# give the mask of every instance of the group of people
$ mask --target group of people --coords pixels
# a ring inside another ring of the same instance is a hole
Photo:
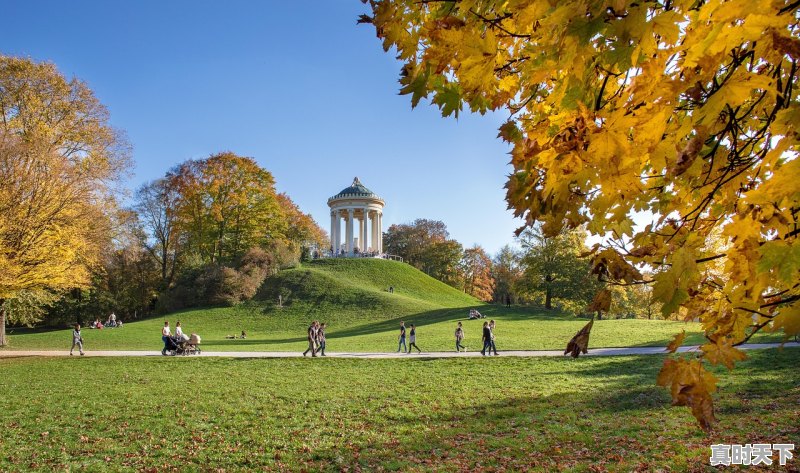
[[[115,328],[124,326],[121,319],[118,320],[116,315],[112,312],[107,320],[104,325],[98,317],[94,322],[89,323],[89,328],[92,329]]]
[[[407,334],[405,323],[401,321],[398,347],[397,352],[411,353],[411,347],[417,349],[419,353],[422,353],[416,343],[416,328],[412,323]],[[495,327],[495,320],[483,323],[483,332],[482,336],[483,348],[480,353],[485,357],[488,351],[488,355],[499,355],[496,348],[494,331]],[[456,352],[467,351],[467,347],[463,345],[465,335],[462,323],[459,321],[454,332]],[[406,346],[406,340],[408,334],[408,346]]]
[[[496,357],[498,354],[496,348],[494,330],[496,321],[492,320],[488,322],[484,322],[483,327],[482,342],[483,340],[483,348],[481,353],[485,357],[487,350],[490,356],[493,352]]]
[[[405,353],[411,353],[411,347],[415,348],[420,354],[421,352],[420,348],[416,345],[416,328],[414,324],[410,324],[410,329],[408,333],[408,345],[406,348],[406,329],[405,325],[402,320],[400,323],[400,332],[398,348],[397,352],[401,352],[401,346]]]
[[[189,336],[183,333],[180,320],[176,322],[175,331],[174,335],[172,334],[168,321],[165,321],[162,330],[162,340],[164,343],[164,347],[162,350],[162,355],[167,355],[167,351],[172,349],[177,345],[189,340]]]
[[[326,344],[325,328],[327,324],[317,321],[313,321],[307,329],[308,343],[308,348],[303,353],[304,358],[311,351],[312,357],[316,357],[318,352],[322,356],[326,356],[325,352]]]

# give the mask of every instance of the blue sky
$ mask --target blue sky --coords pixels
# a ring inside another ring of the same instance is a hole
[[[125,131],[132,145],[135,168],[127,187],[131,189],[162,175],[176,163],[226,150],[252,157],[275,175],[278,190],[287,193],[327,231],[330,220],[326,201],[358,176],[367,187],[385,198],[384,227],[421,218],[444,220],[452,236],[466,246],[480,244],[492,253],[513,240],[513,230],[521,224],[506,208],[503,186],[510,170],[507,146],[495,137],[505,114],[461,115],[458,120],[441,118],[438,109],[424,102],[412,111],[409,96],[397,96],[400,65],[391,53],[384,53],[372,27],[356,24],[357,15],[368,12],[358,0],[323,0],[300,2],[246,1],[16,1],[0,0],[0,16],[4,17],[1,53],[54,62],[64,74],[85,80],[110,111],[112,124]]]

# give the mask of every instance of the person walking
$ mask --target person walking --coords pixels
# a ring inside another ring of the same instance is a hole
[[[495,326],[495,321],[491,320],[489,324],[490,338],[490,354],[492,350],[493,351],[495,356],[499,355],[498,354],[496,349],[495,340],[495,336],[494,332]]]
[[[182,342],[186,339],[188,339],[188,337],[183,333],[180,321],[176,321],[175,334],[175,338],[178,342]]]
[[[487,348],[489,349],[491,355],[491,335],[492,337],[491,331],[489,327],[489,323],[484,321],[483,326],[482,338],[483,344],[483,348],[481,351],[481,355],[485,356]]]
[[[422,352],[416,344],[416,333],[414,324],[411,324],[410,328],[409,337],[409,342],[408,349],[407,353],[411,353],[411,349],[412,347],[418,350],[418,354]]]
[[[461,344],[464,338],[464,333],[462,323],[458,321],[455,331],[455,339],[456,351],[460,353],[460,349],[462,349],[466,352],[466,347]]]
[[[326,356],[325,351],[326,345],[326,341],[325,330],[326,324],[322,322],[319,327],[317,332],[318,350],[321,354],[321,356]]]
[[[400,329],[399,342],[397,352],[399,353],[401,350],[401,346],[404,353],[407,349],[406,344],[406,329],[403,321],[401,321],[400,324]]]
[[[308,352],[311,351],[312,357],[316,357],[317,347],[317,321],[313,321],[308,328],[307,332],[308,340],[308,346],[307,350],[303,352],[303,357],[307,356]]]
[[[162,355],[166,355],[169,347],[169,338],[171,335],[171,330],[169,326],[169,322],[165,320],[162,330],[162,340],[164,343],[164,347],[162,350]]]
[[[72,336],[72,345],[70,351],[70,356],[72,356],[75,346],[78,346],[80,355],[82,356],[84,355],[83,346],[83,341],[80,328],[81,330],[80,324],[76,324],[73,331]]]

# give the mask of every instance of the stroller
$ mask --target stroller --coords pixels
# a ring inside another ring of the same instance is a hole
[[[164,354],[172,356],[179,354],[179,350],[181,350],[181,341],[177,337],[171,336],[166,337],[166,345],[164,350]]]
[[[201,352],[199,345],[201,341],[201,337],[195,333],[192,333],[190,337],[184,340],[180,348],[182,350],[180,354],[187,355],[200,354]]]

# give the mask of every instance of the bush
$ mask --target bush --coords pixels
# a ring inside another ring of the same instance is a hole
[[[167,292],[159,303],[159,311],[169,312],[185,308],[209,305],[234,305],[252,298],[267,276],[278,269],[275,256],[258,247],[249,249],[243,256],[235,267],[219,265],[215,263],[205,265],[183,272],[172,289]]]

